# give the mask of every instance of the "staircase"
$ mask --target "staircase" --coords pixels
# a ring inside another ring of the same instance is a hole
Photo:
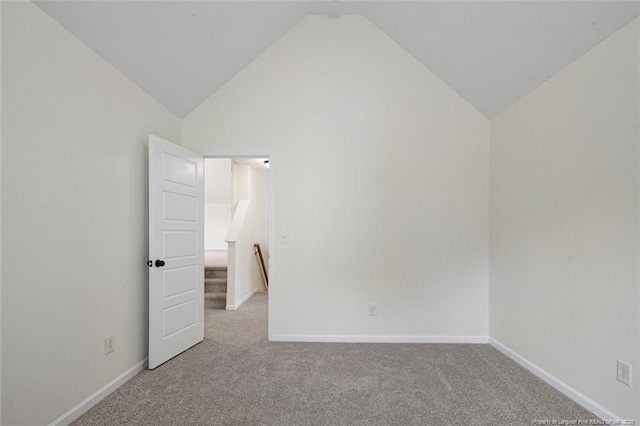
[[[205,277],[204,281],[205,285],[205,292],[204,296],[206,309],[226,309],[227,277],[227,266],[205,266]]]

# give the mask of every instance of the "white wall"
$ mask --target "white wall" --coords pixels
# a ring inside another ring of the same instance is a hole
[[[205,226],[205,249],[227,249],[225,238],[231,221],[232,209],[232,182],[231,159],[219,158],[207,158],[204,160],[205,168],[205,204],[204,208]]]
[[[248,180],[249,166],[241,164],[234,163],[233,170],[233,174],[234,182],[233,186],[234,192],[234,206],[241,200],[249,198],[249,182]]]
[[[231,222],[232,207],[230,203],[226,204],[210,203],[205,203],[204,208],[204,215],[205,221],[204,228],[205,236],[204,241],[206,250],[225,250],[228,249],[224,240],[226,233]]]
[[[226,204],[231,204],[232,200],[232,189],[233,189],[231,164],[232,160],[228,158],[204,158],[205,170],[205,203]]]
[[[1,320],[2,316],[1,312],[2,300],[2,285],[1,287],[2,279],[2,260],[1,251],[2,244],[0,244],[0,424],[2,421],[2,392],[1,388],[2,378],[1,372],[2,360],[1,353],[2,355],[2,333]],[[0,129],[2,128],[2,83],[1,85],[2,77],[2,57],[1,50],[3,34],[2,27],[2,8],[0,4]],[[2,144],[2,132],[0,131],[0,243],[2,240],[1,236],[2,210],[1,206],[2,204],[1,190],[2,186],[1,182],[2,172],[2,154],[1,150]]]
[[[620,358],[632,363],[638,372],[638,284],[639,202],[638,23],[636,19],[491,121],[491,200],[490,333],[492,337],[621,418],[638,420],[638,380],[631,389],[616,381],[616,360]]]
[[[269,247],[268,193],[269,187],[269,170],[262,169],[250,168],[248,171],[248,190],[250,202],[248,212],[248,225],[250,226],[251,244],[253,254],[253,243],[259,243],[268,273]],[[254,253],[251,265],[251,277],[252,287],[260,291],[266,291],[259,263]]]
[[[239,201],[236,207],[230,228],[226,238],[228,245],[228,270],[227,301],[226,310],[233,310],[238,309],[251,295],[257,291],[252,279],[252,263],[254,262],[253,247],[253,243],[251,239],[251,227],[248,218],[248,211],[251,203],[250,200],[244,199]]]
[[[2,342],[2,424],[47,424],[147,356],[148,243],[147,136],[151,132],[169,140],[180,141],[180,121],[30,2],[2,2],[2,141],[2,211]],[[115,334],[115,353],[104,356],[104,338]]]
[[[266,290],[259,266],[254,252],[253,243],[260,243],[266,261],[268,261],[268,170],[257,170],[247,165],[234,163],[234,186],[235,196],[239,197],[232,223],[226,238],[229,250],[228,262],[229,266],[227,294],[227,309],[232,310],[239,308],[254,292]]]
[[[246,247],[235,251],[244,255],[237,258],[243,260],[239,268],[246,268],[249,272],[245,277],[247,281],[242,285],[243,289],[237,293],[242,296],[255,291],[266,291],[260,269],[254,254],[253,243],[260,243],[266,263],[268,260],[268,246],[269,242],[268,227],[268,170],[254,168],[248,165],[238,164],[234,166],[236,198],[250,200],[246,215],[244,227],[245,237],[243,241]],[[247,255],[250,251],[251,257]]]
[[[334,336],[337,340],[362,336],[486,336],[488,332],[488,121],[457,94],[362,16],[343,16],[339,20],[321,16],[308,16],[182,121],[184,145],[207,154],[261,153],[269,156],[275,196],[274,234],[287,233],[289,244],[276,244],[272,257],[270,298],[272,338],[293,338],[303,336]],[[379,302],[379,316],[368,317],[368,302]]]

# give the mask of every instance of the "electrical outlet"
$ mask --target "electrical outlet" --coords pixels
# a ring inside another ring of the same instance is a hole
[[[621,360],[617,360],[617,380],[626,385],[631,387],[632,377],[632,368],[630,364],[626,362]]]
[[[378,314],[378,304],[376,303],[370,303],[369,306],[369,315],[372,316],[377,316]]]
[[[106,338],[105,339],[105,355],[107,355],[115,351],[115,336],[111,336]]]

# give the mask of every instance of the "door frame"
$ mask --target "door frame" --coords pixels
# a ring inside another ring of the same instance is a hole
[[[278,288],[272,272],[276,261],[275,241],[274,222],[275,202],[274,155],[263,153],[250,153],[244,152],[240,153],[226,152],[205,151],[200,152],[205,160],[209,158],[222,159],[247,158],[245,159],[265,158],[269,160],[268,177],[268,192],[267,196],[268,202],[268,227],[269,245],[268,243],[269,255],[268,267],[269,275],[269,287],[268,292],[270,301],[267,303],[268,309],[267,321],[268,329],[268,340],[272,342],[272,319],[273,313],[272,304],[274,287]],[[206,198],[206,186],[204,189]]]

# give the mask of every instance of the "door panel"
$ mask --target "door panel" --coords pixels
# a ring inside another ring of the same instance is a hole
[[[163,330],[163,339],[167,339],[180,332],[183,332],[197,325],[197,311],[198,311],[195,300],[189,300],[180,304],[164,309],[163,314],[164,319]]]
[[[162,194],[162,203],[163,219],[169,221],[174,221],[197,222],[197,212],[198,202],[197,198],[189,195],[173,193],[164,191]]]
[[[163,234],[163,255],[164,259],[188,256],[195,256],[197,253],[197,232],[189,231],[165,231]]]
[[[174,296],[188,292],[197,290],[197,269],[192,265],[183,267],[171,269],[163,272],[163,297],[166,298]]]
[[[154,368],[203,340],[204,330],[204,239],[203,156],[150,134],[149,139],[149,192],[150,202],[149,245],[151,265],[149,276],[149,368]]]
[[[164,180],[177,183],[188,186],[196,187],[197,183],[197,164],[183,158],[164,152],[162,156],[162,166]]]

